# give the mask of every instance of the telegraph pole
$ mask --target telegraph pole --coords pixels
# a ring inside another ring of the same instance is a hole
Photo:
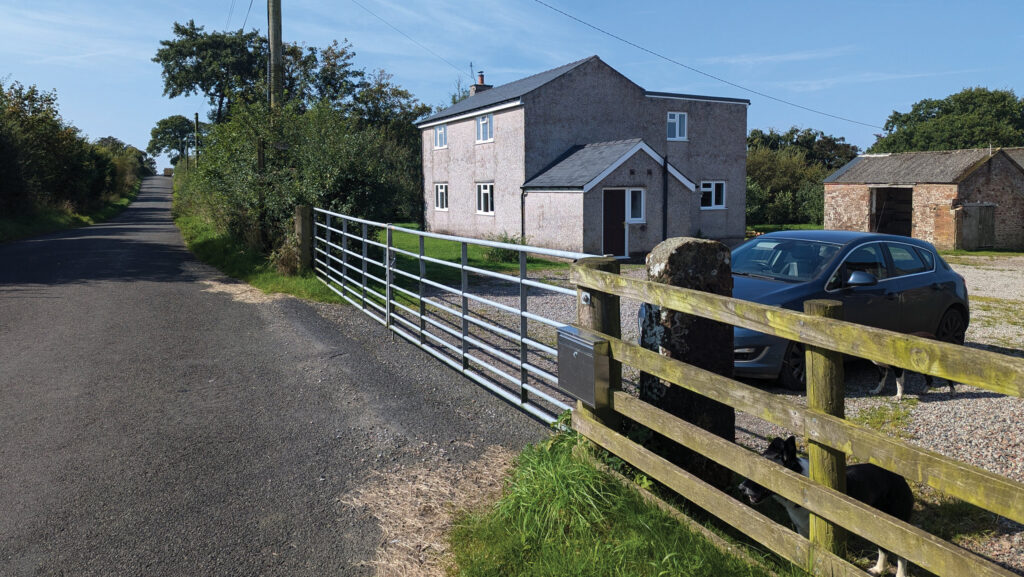
[[[283,78],[281,23],[281,0],[268,0],[268,35],[270,47],[270,102],[272,108],[276,108],[283,102]]]

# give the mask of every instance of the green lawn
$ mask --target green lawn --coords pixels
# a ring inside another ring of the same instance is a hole
[[[753,231],[761,234],[786,230],[819,230],[823,229],[823,225],[819,224],[758,224],[756,225],[747,225],[748,232],[747,236],[751,236],[748,231]]]
[[[470,243],[467,247],[467,262],[470,266],[517,276],[519,271],[518,255],[507,261],[497,260],[493,250],[487,247]],[[424,254],[435,259],[442,260],[456,264],[461,263],[462,253],[462,243],[454,241],[427,237],[423,237]],[[426,275],[428,279],[447,284],[459,283],[461,273],[459,269],[441,264],[428,262],[426,266]],[[419,255],[421,236],[394,230],[392,235],[393,247]],[[532,272],[547,270],[568,268],[569,262],[558,262],[530,256],[527,261],[527,271]],[[400,269],[413,274],[419,275],[419,258],[398,254],[396,263]],[[379,242],[386,242],[386,231],[380,230],[375,239]],[[417,228],[415,224],[402,223],[396,226],[412,229]],[[379,249],[373,258],[379,261]]]

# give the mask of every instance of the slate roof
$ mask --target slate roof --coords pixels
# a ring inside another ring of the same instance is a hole
[[[860,155],[825,179],[824,183],[857,184],[905,184],[928,183],[956,183],[980,164],[990,158],[989,149],[976,149]],[[1009,155],[1012,150],[1022,149],[1005,149]]]
[[[1018,165],[1024,169],[1024,148],[1003,148],[1002,151],[1004,152],[1014,160]]]
[[[639,138],[586,144],[574,146],[537,175],[523,184],[522,189],[544,190],[587,191],[589,185],[596,185],[599,178],[607,175],[606,171],[612,171],[637,153],[644,152],[661,165],[664,161],[653,149]],[[690,190],[695,190],[695,184],[669,163],[668,172]]]
[[[524,183],[523,188],[580,189],[595,178],[639,144],[643,140],[634,139],[594,143],[572,147],[535,177]]]
[[[543,72],[480,92],[461,101],[439,112],[420,120],[417,124],[423,124],[449,117],[515,100],[589,61],[599,59],[596,55]]]

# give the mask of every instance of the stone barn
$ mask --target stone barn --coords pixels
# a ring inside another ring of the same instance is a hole
[[[1024,148],[1003,148],[860,155],[831,175],[824,182],[824,228],[877,232],[909,236],[932,242],[937,248],[973,250],[988,249],[1024,250]]]

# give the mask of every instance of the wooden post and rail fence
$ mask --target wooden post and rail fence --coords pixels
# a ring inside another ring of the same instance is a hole
[[[810,301],[802,313],[703,292],[619,276],[618,266],[607,259],[583,259],[572,265],[570,280],[577,286],[580,332],[596,340],[608,341],[594,352],[608,351],[610,373],[591,408],[580,403],[571,420],[576,431],[786,559],[815,575],[864,576],[864,572],[843,558],[844,544],[841,527],[939,576],[1012,576],[1010,572],[990,561],[844,495],[846,456],[868,462],[1014,521],[1024,524],[1024,484],[921,448],[844,419],[842,356],[851,355],[1015,397],[1024,395],[1024,360],[994,353],[840,321],[841,305],[835,301]],[[808,407],[619,339],[619,297],[631,299],[806,344]],[[780,426],[808,439],[810,476],[805,477],[623,392],[619,386],[623,364]],[[813,512],[809,541],[619,433],[613,423],[625,416],[804,507]]]

